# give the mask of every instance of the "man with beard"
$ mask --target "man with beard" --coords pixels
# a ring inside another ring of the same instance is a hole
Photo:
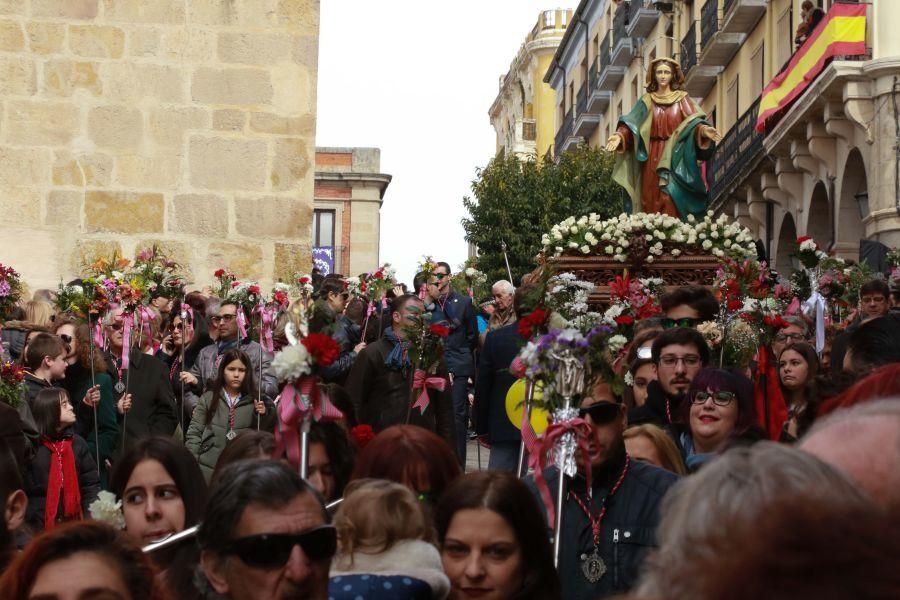
[[[665,427],[678,418],[679,408],[695,375],[708,364],[710,353],[708,346],[702,335],[693,328],[680,327],[664,331],[654,340],[651,353],[652,360],[657,367],[657,381],[650,382],[647,387],[647,400],[643,406],[632,408],[627,419],[631,425],[650,423]]]
[[[628,423],[626,408],[607,383],[600,381],[595,383],[580,405],[579,414],[590,426],[588,449],[590,465],[583,464],[581,454],[577,455],[579,473],[568,485],[563,515],[559,569],[563,599],[585,600],[625,593],[636,584],[640,567],[648,551],[655,546],[655,531],[658,523],[660,503],[666,492],[678,479],[675,474],[630,457],[625,450],[623,433]],[[544,472],[550,491],[557,489],[558,471],[552,467]],[[592,489],[588,492],[585,474],[590,468]],[[533,492],[540,497],[532,480],[527,480]]]

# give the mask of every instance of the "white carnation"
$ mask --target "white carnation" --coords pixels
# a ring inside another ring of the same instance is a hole
[[[295,382],[303,376],[311,374],[310,356],[306,348],[301,342],[295,345],[289,345],[275,355],[271,363],[271,371],[279,382]]]

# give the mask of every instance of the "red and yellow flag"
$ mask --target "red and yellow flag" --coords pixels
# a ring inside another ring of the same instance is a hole
[[[763,90],[756,127],[757,131],[763,132],[765,128],[765,121],[774,114],[790,105],[815,79],[823,69],[828,58],[838,55],[850,56],[866,54],[866,4],[834,4],[812,34],[793,56],[785,69],[776,76]]]

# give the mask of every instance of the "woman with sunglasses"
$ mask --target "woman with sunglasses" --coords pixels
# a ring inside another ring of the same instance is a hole
[[[172,310],[165,324],[162,342],[155,356],[166,364],[177,405],[182,408],[183,415],[180,422],[185,431],[190,420],[193,407],[188,401],[190,394],[189,386],[182,381],[181,372],[191,370],[201,349],[212,343],[205,319],[192,309],[188,309],[181,311]]]
[[[76,418],[74,432],[86,441],[93,457],[100,467],[101,483],[105,486],[111,461],[115,452],[119,431],[116,412],[116,401],[112,379],[108,373],[102,351],[96,347],[91,352],[90,341],[91,331],[88,323],[79,323],[67,316],[57,315],[54,324],[55,332],[68,347],[67,366],[64,379],[61,385],[67,392],[70,398],[84,400],[74,403]],[[96,403],[97,410],[97,435],[95,440],[94,428],[95,424],[93,407]]]
[[[180,444],[168,438],[152,437],[141,441],[120,457],[112,474],[110,482],[111,490],[121,502],[126,534],[134,543],[143,546],[169,537],[199,523],[207,497],[206,483],[194,457]],[[199,553],[194,542],[190,539],[174,547],[152,553],[151,557],[162,572],[162,577],[178,598],[194,598],[199,597],[193,585],[193,572],[199,561]]]
[[[682,403],[682,425],[674,425],[673,430],[689,473],[694,472],[718,453],[736,443],[752,443],[764,437],[755,425],[755,413],[752,383],[747,378],[721,369],[704,368],[695,376],[687,393],[688,402]]]

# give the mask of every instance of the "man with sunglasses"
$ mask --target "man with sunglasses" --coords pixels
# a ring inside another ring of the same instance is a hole
[[[445,262],[438,262],[428,282],[427,291],[426,310],[431,313],[431,322],[445,325],[451,330],[444,342],[444,356],[450,376],[454,418],[455,451],[459,462],[464,467],[465,462],[469,413],[469,401],[468,388],[469,378],[475,376],[475,365],[473,355],[478,343],[478,335],[477,316],[470,297],[459,293],[452,289],[450,278],[451,273],[449,265]]]
[[[684,286],[661,296],[660,304],[664,314],[662,321],[663,327],[667,329],[675,327],[694,327],[702,322],[715,320],[719,308],[718,303],[710,290],[702,286]]]
[[[657,380],[647,384],[647,399],[644,405],[630,410],[628,417],[632,425],[650,423],[665,427],[677,421],[681,405],[694,377],[709,362],[710,350],[703,336],[693,328],[683,327],[664,330],[654,341],[651,351],[651,357],[657,368]]]
[[[241,461],[224,468],[214,483],[197,537],[201,553],[201,567],[209,583],[220,596],[233,600],[277,600],[300,599],[324,600],[328,595],[328,581],[330,562],[336,550],[336,534],[321,498],[316,491],[284,462],[273,461]]]
[[[216,314],[211,317],[211,325],[217,329],[216,341],[201,349],[192,367],[187,371],[182,371],[181,378],[186,385],[185,402],[187,406],[184,410],[193,410],[200,396],[209,389],[212,382],[216,378],[221,358],[228,349],[238,348],[247,354],[251,362],[254,380],[260,387],[262,394],[274,399],[278,392],[276,379],[270,370],[272,354],[262,350],[259,344],[248,337],[241,339],[238,318],[239,307],[234,301],[226,300],[221,303]],[[260,363],[262,376],[260,378]]]
[[[639,569],[647,553],[655,544],[655,532],[659,518],[659,506],[665,493],[678,480],[676,475],[627,455],[623,435],[628,422],[626,408],[607,382],[599,380],[586,393],[580,404],[579,415],[589,426],[590,432],[587,445],[589,465],[584,463],[581,453],[577,454],[579,474],[569,484],[564,506],[559,572],[563,598],[588,600],[627,592],[636,582]],[[554,467],[544,472],[550,489],[556,490],[558,473]],[[589,467],[591,475],[591,491],[587,489],[586,473]],[[528,480],[533,492],[539,497],[532,481]]]

